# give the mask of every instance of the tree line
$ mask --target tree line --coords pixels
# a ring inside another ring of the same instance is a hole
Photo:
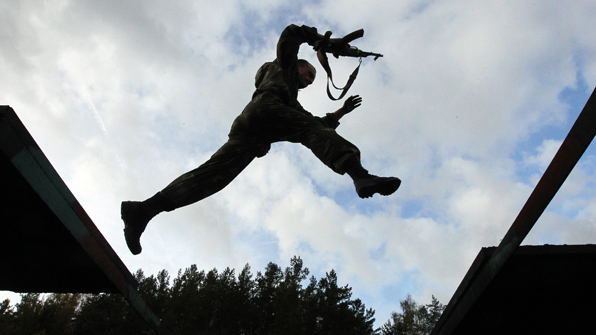
[[[161,320],[163,326],[174,334],[345,334],[420,335],[429,334],[444,308],[435,297],[430,305],[419,305],[409,296],[401,303],[402,313],[393,312],[389,320],[380,328],[374,328],[375,310],[366,307],[360,299],[353,299],[351,286],[339,286],[337,275],[333,269],[320,279],[310,276],[300,257],[293,257],[290,266],[284,269],[273,263],[269,263],[263,272],[259,272],[254,276],[248,263],[236,277],[234,269],[200,271],[193,265],[178,273],[171,283],[169,273],[163,269],[156,275],[146,277],[141,269],[136,272],[135,277],[139,283],[138,291],[149,307]],[[120,294],[50,294],[29,293],[21,295],[21,301],[13,307],[8,299],[0,303],[0,334],[10,335],[93,334],[153,334],[152,330]]]

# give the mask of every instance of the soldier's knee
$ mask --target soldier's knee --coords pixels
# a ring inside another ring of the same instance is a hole
[[[255,156],[258,158],[260,158],[266,155],[270,149],[271,145],[269,144],[262,144],[258,146],[257,146],[255,150]]]

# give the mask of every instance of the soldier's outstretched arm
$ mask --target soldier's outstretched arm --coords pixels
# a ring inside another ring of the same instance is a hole
[[[358,95],[353,95],[346,99],[343,106],[341,108],[334,112],[335,117],[336,117],[338,121],[340,119],[345,115],[351,112],[360,106],[362,102],[362,98]]]
[[[297,60],[298,51],[301,44],[306,43],[313,46],[320,40],[324,38],[324,36],[318,33],[316,28],[303,25],[299,26],[294,24],[291,24],[285,28],[280,37],[277,46],[277,57],[283,67],[289,66],[292,63]]]

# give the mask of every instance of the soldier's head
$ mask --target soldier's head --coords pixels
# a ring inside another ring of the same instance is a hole
[[[299,87],[300,89],[305,88],[311,84],[312,84],[315,79],[316,75],[316,70],[312,64],[307,61],[303,59],[298,59],[298,75]]]

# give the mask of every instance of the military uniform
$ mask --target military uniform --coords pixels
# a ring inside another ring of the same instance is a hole
[[[371,175],[360,165],[360,152],[357,147],[339,135],[335,130],[339,124],[337,117],[333,114],[328,114],[324,117],[316,117],[305,110],[297,100],[299,86],[298,51],[301,44],[306,43],[312,45],[321,38],[314,27],[290,25],[281,34],[277,47],[277,57],[274,61],[266,63],[258,70],[255,80],[256,89],[251,100],[240,115],[234,120],[226,143],[207,161],[195,169],[182,175],[152,197],[144,201],[122,201],[121,213],[125,226],[124,231],[127,244],[133,254],[141,253],[140,237],[151,219],[160,212],[173,210],[201,200],[223,189],[255,158],[264,156],[269,150],[271,143],[285,141],[302,144],[310,149],[320,160],[334,171],[340,174],[348,173],[354,182],[358,195],[363,198],[371,197],[375,193],[386,195],[393,194],[402,181],[394,177],[379,177]]]
[[[281,34],[277,47],[277,59],[264,65],[258,70],[255,80],[256,89],[250,102],[232,124],[228,141],[206,162],[197,168],[179,177],[160,192],[167,201],[170,210],[199,201],[221,190],[233,180],[254,158],[264,156],[268,151],[271,143],[285,141],[304,144],[324,163],[336,172],[341,174],[345,173],[343,163],[350,157],[361,157],[357,147],[336,133],[335,129],[340,124],[331,112],[324,117],[315,117],[304,109],[297,100],[298,88],[298,49],[302,43],[314,44],[318,37],[316,28],[302,26],[290,25]]]

